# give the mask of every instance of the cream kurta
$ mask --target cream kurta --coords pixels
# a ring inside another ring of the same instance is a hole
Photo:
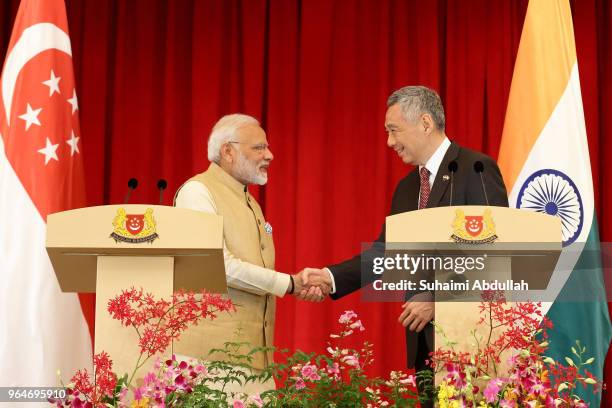
[[[228,286],[228,294],[237,308],[237,312],[223,315],[212,321],[207,320],[185,332],[174,346],[174,353],[199,357],[211,360],[225,357],[207,354],[211,348],[222,348],[225,342],[249,342],[255,347],[272,346],[274,332],[275,304],[274,295],[283,296],[289,284],[289,275],[274,271],[275,251],[271,232],[266,232],[266,222],[260,207],[244,186],[213,162],[207,171],[192,178],[178,190],[175,199],[175,206],[210,212],[223,216],[224,244],[224,254]],[[262,369],[271,361],[272,353],[264,356],[259,352],[253,363],[254,368]]]

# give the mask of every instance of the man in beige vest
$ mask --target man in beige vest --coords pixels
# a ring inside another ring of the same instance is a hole
[[[267,171],[273,156],[268,144],[266,134],[255,118],[241,114],[223,116],[214,126],[208,141],[208,158],[211,163],[208,170],[193,177],[180,187],[175,196],[175,206],[203,211],[223,216],[224,244],[224,256],[229,296],[238,309],[235,313],[222,315],[211,321],[207,321],[188,330],[174,348],[175,353],[212,360],[221,359],[225,356],[208,355],[209,349],[222,348],[225,342],[247,342],[256,347],[272,346],[275,320],[275,296],[281,297],[287,294],[299,294],[302,288],[302,278],[274,270],[275,252],[271,226],[265,219],[260,207],[246,187],[251,184],[265,185],[267,181]],[[272,353],[257,353],[252,367],[259,370],[265,368],[272,360]],[[248,387],[249,393],[271,388],[269,383],[260,387]]]

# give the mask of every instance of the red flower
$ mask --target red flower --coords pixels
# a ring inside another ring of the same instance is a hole
[[[122,325],[134,327],[139,335],[139,344],[141,351],[147,358],[159,352],[165,351],[172,341],[177,340],[180,336],[189,326],[198,324],[199,320],[205,318],[214,319],[219,312],[235,311],[235,307],[230,300],[219,295],[203,292],[197,295],[192,292],[181,291],[174,293],[171,302],[163,299],[157,300],[149,293],[144,293],[142,288],[138,290],[133,287],[108,301],[108,311],[113,318],[120,321]]]
[[[73,376],[71,380],[74,384],[73,390],[70,394],[74,397],[71,402],[71,406],[78,407],[106,407],[104,400],[105,397],[113,397],[114,391],[117,381],[116,375],[112,372],[112,362],[106,352],[102,352],[94,356],[94,378],[93,383],[86,369],[80,370]]]

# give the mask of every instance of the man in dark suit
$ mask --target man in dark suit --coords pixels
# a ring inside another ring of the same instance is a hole
[[[440,98],[434,90],[420,86],[407,86],[396,91],[388,98],[385,125],[388,136],[386,145],[395,150],[404,163],[417,167],[399,182],[393,195],[390,215],[420,209],[450,205],[450,172],[454,170],[453,183],[452,205],[477,205],[508,206],[507,194],[500,171],[495,161],[486,155],[460,146],[448,139],[445,133],[445,114]],[[404,304],[398,320],[406,329],[408,367],[421,371],[428,368],[425,362],[434,347],[434,335],[433,326],[429,324],[434,317],[434,299],[430,292],[422,292],[413,296]],[[361,264],[363,253],[343,262],[321,269],[306,268],[303,275],[304,283],[312,289],[302,292],[302,298],[316,301],[315,287],[328,288],[331,298],[337,299],[371,283],[372,279],[362,279]],[[385,224],[377,240],[378,244],[385,242]],[[481,176],[474,168],[482,172],[486,193],[481,182]]]

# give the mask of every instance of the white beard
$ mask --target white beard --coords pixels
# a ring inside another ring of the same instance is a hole
[[[246,184],[250,184],[265,185],[268,180],[267,174],[261,173],[258,169],[258,164],[250,161],[240,152],[238,152],[238,159],[234,167],[235,177],[241,181]]]

